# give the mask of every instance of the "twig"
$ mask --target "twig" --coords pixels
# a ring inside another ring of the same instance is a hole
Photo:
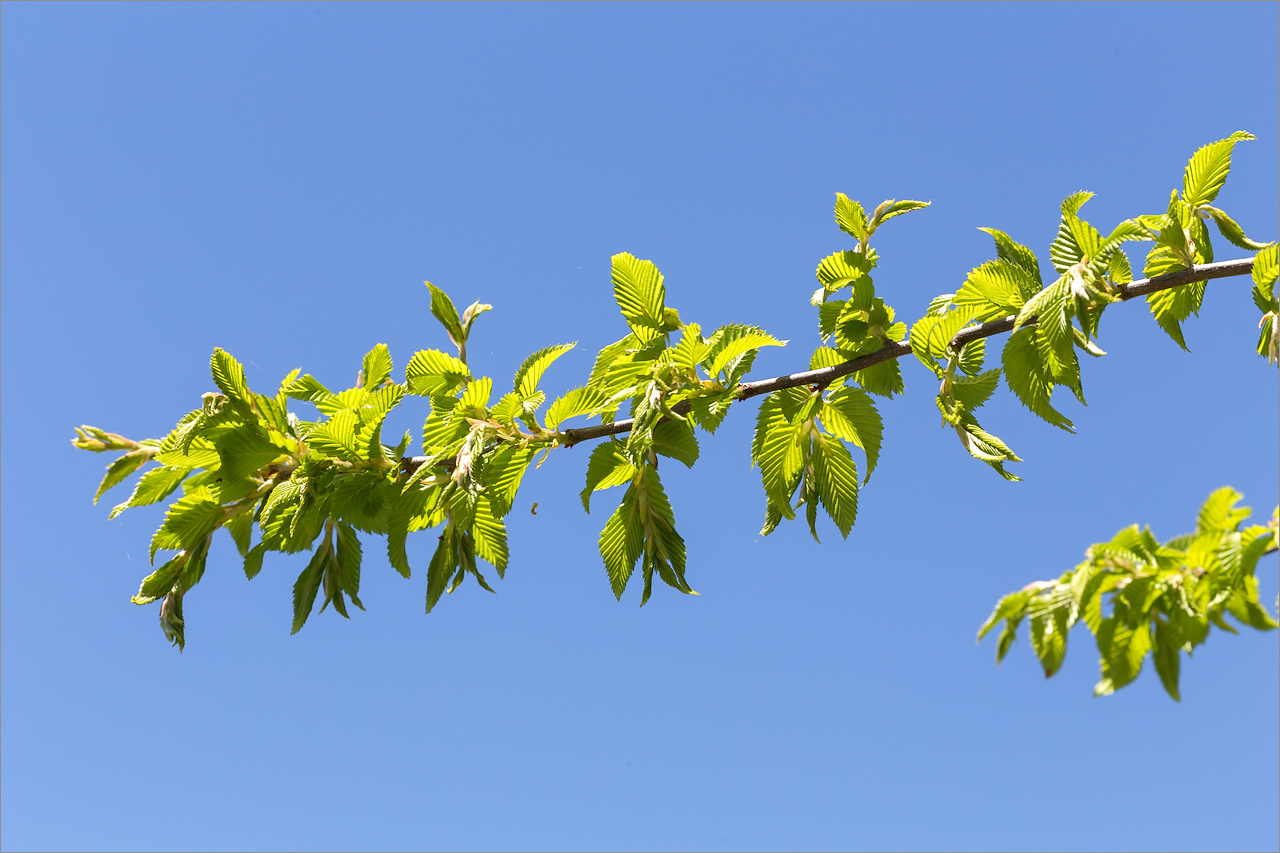
[[[834,366],[740,384],[736,396],[739,401],[780,390],[803,386],[823,387],[838,379],[874,365],[911,354],[910,344],[886,341],[882,348],[874,352]],[[1125,301],[1155,292],[1212,279],[1251,274],[1254,261],[1250,258],[1203,265],[1133,282],[1119,287],[1119,300]],[[569,447],[581,442],[630,432],[635,420],[628,419],[587,427],[562,430],[562,446]],[[958,332],[949,343],[955,351],[971,341],[1011,331],[1016,317],[1010,316]],[[425,462],[426,457],[413,457],[402,461],[411,471]],[[673,408],[677,414],[685,414],[691,408],[686,401]],[[1032,317],[1023,325],[1033,325],[1038,318]]]

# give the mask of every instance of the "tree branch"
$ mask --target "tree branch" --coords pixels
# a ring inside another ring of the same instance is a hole
[[[874,365],[911,354],[910,344],[886,341],[882,348],[872,353],[834,366],[740,384],[735,398],[740,401],[779,390],[803,386],[825,387],[833,381]],[[1254,261],[1249,258],[1214,263],[1176,271],[1157,277],[1135,281],[1119,287],[1118,300],[1125,301],[1155,292],[1212,279],[1251,274]],[[561,431],[562,446],[569,447],[581,442],[630,432],[635,422],[629,418],[609,423]],[[971,341],[1011,331],[1016,317],[1010,316],[958,332],[949,344],[956,351]],[[414,457],[403,461],[407,469],[413,470],[425,462],[426,457]],[[689,404],[685,401],[672,409],[678,414],[689,412]],[[1033,316],[1023,325],[1033,325],[1037,319]]]

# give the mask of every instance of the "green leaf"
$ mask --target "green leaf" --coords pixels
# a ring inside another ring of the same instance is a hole
[[[910,342],[914,355],[940,378],[944,372],[938,361],[945,363],[950,358],[950,340],[974,318],[976,310],[973,306],[960,306],[944,315],[926,315],[912,325],[910,332]]]
[[[683,326],[681,339],[676,345],[667,349],[664,354],[663,361],[673,365],[682,372],[691,375],[696,375],[696,365],[705,359],[711,348],[712,342],[703,338],[700,325],[695,323],[690,323]]]
[[[1151,645],[1150,631],[1146,619],[1142,619],[1136,627],[1127,623],[1125,613],[1119,613],[1102,621],[1096,634],[1097,645],[1101,656],[1102,681],[1095,689],[1095,695],[1105,695],[1133,681],[1139,673],[1145,656]]]
[[[1046,678],[1050,677],[1059,670],[1065,657],[1068,625],[1068,601],[1059,606],[1039,610],[1032,614],[1030,632],[1033,649],[1040,660]]]
[[[1214,491],[1202,506],[1197,516],[1197,533],[1219,533],[1237,530],[1240,523],[1249,518],[1252,510],[1247,507],[1235,508],[1235,504],[1243,498],[1242,494],[1229,487],[1224,487]]]
[[[867,217],[859,202],[851,200],[844,193],[836,193],[835,220],[837,225],[841,230],[860,241],[865,241],[867,237]]]
[[[974,457],[989,464],[1005,480],[1017,481],[1021,478],[1003,469],[1004,461],[1022,461],[1000,438],[983,430],[978,424],[971,414],[961,412],[958,422],[953,424],[957,434],[966,450]]]
[[[899,361],[895,359],[891,359],[853,373],[851,378],[870,393],[890,398],[903,392],[904,388]]]
[[[518,448],[510,445],[506,445],[497,449],[487,460],[484,470],[486,494],[491,503],[493,512],[497,520],[505,517],[510,511],[520,484],[529,464],[536,452],[535,448]]]
[[[462,417],[453,417],[459,401],[455,397],[438,394],[430,396],[431,412],[424,422],[423,433],[423,447],[425,453],[432,454],[449,447],[460,438],[466,435],[469,427]]]
[[[627,490],[621,503],[608,520],[599,538],[599,548],[616,598],[620,600],[636,563],[644,547],[644,526],[635,509],[635,489],[634,485]]]
[[[979,629],[976,640],[980,642],[998,621],[1006,619],[1020,620],[1024,614],[1031,596],[1030,591],[1022,590],[1002,597],[997,603],[992,613]]]
[[[1109,275],[1112,282],[1118,285],[1131,283],[1133,279],[1130,264],[1128,258],[1123,251],[1116,251],[1111,254],[1108,259],[1109,267]]]
[[[828,293],[832,293],[854,282],[865,275],[872,267],[871,261],[861,254],[853,251],[842,251],[831,254],[822,260],[816,270],[816,275]]]
[[[867,458],[867,481],[877,464],[883,433],[882,420],[874,404],[866,392],[858,388],[844,387],[830,394],[825,401],[818,416],[826,430],[838,438],[852,442],[864,450]]]
[[[132,603],[140,605],[148,604],[165,597],[173,587],[188,558],[187,554],[181,553],[168,561],[145,578],[141,582],[138,592],[131,599]]]
[[[1156,278],[1160,276],[1188,268],[1186,264],[1172,249],[1164,245],[1156,245],[1148,254],[1144,263],[1144,276],[1148,278]]]
[[[490,499],[483,495],[476,503],[476,511],[472,533],[475,544],[476,555],[488,562],[496,568],[500,577],[504,577],[509,555],[505,525],[499,516],[493,510]]]
[[[209,499],[207,490],[200,489],[175,501],[168,509],[163,523],[152,539],[150,554],[152,562],[157,550],[191,550],[202,543],[205,538],[228,517],[223,507],[215,501]]]
[[[1275,310],[1275,285],[1280,274],[1280,247],[1273,243],[1260,250],[1255,257],[1252,273],[1252,278],[1255,288],[1255,300],[1260,310]]]
[[[1179,645],[1175,642],[1169,627],[1161,620],[1156,618],[1152,620],[1154,635],[1152,655],[1156,670],[1167,693],[1176,701],[1181,701],[1178,687],[1180,668]]]
[[[334,526],[334,562],[340,583],[341,590],[351,597],[353,604],[365,610],[358,597],[362,557],[362,549],[358,535],[353,527],[341,521],[337,521]]]
[[[586,485],[580,494],[584,509],[589,513],[589,505],[591,494],[595,491],[620,485],[631,482],[637,470],[624,451],[624,446],[616,440],[610,439],[594,447],[589,460],[586,478]]]
[[[373,391],[390,381],[393,365],[387,345],[380,343],[364,356],[361,369],[362,387],[366,390]]]
[[[517,393],[523,398],[532,397],[537,391],[540,380],[547,367],[562,355],[575,347],[577,342],[546,347],[535,352],[526,358],[516,373],[513,385]]]
[[[322,581],[326,565],[330,557],[330,544],[327,537],[315,551],[311,559],[296,581],[293,588],[293,620],[291,634],[295,634],[302,628],[310,614]]]
[[[431,294],[431,312],[444,327],[450,339],[456,346],[460,346],[466,338],[461,321],[454,305],[445,292],[429,282],[424,282]]]
[[[93,499],[95,504],[102,494],[122,481],[148,462],[154,456],[156,451],[155,447],[149,446],[131,451],[120,456],[109,465],[105,474]]]
[[[243,368],[235,358],[220,348],[216,348],[211,359],[211,371],[215,382],[220,390],[229,398],[247,404],[252,403],[253,397],[248,388]]]
[[[747,353],[765,346],[785,346],[786,341],[781,341],[763,332],[743,332],[731,336],[727,336],[722,346],[717,347],[714,352],[706,361],[708,375],[715,377],[728,368],[736,364],[740,357]]]
[[[1227,138],[1202,147],[1191,158],[1184,173],[1182,200],[1193,208],[1213,202],[1224,184],[1230,169],[1232,150],[1236,142],[1256,139],[1252,134],[1242,131],[1238,131]]]
[[[265,553],[267,549],[264,543],[260,542],[249,550],[244,556],[244,564],[243,568],[247,579],[252,580],[261,570]]]
[[[958,306],[971,305],[975,308],[974,320],[982,321],[1017,313],[1028,297],[1023,295],[1029,291],[1032,295],[1039,290],[1038,281],[1019,265],[1009,261],[998,259],[987,262],[971,271],[965,283],[953,297],[952,302]]]
[[[1065,273],[1070,267],[1079,262],[1086,253],[1086,247],[1080,245],[1078,235],[1080,222],[1077,212],[1083,204],[1093,197],[1093,192],[1081,191],[1068,196],[1062,203],[1060,223],[1057,235],[1050,249],[1051,260],[1058,273]]]
[[[797,440],[787,409],[796,409],[806,396],[797,389],[787,389],[767,395],[760,408],[753,445],[753,462],[760,467],[764,489],[769,500],[789,519],[795,518],[790,506],[790,497],[797,484],[799,471],[793,450]]]
[[[608,401],[608,395],[599,389],[588,387],[579,387],[572,390],[553,402],[546,411],[545,422],[547,430],[559,431],[564,421],[577,416],[594,413]]]
[[[647,464],[642,470],[636,494],[643,490],[645,500],[637,505],[647,507],[647,517],[640,517],[644,526],[643,567],[645,578],[645,588],[641,604],[647,602],[651,589],[652,576],[655,569],[664,582],[684,593],[696,595],[685,579],[686,549],[683,538],[676,531],[673,511],[663,488],[656,469]]]
[[[624,317],[628,322],[637,338],[643,341],[650,341],[662,335],[665,330],[665,291],[662,275],[652,261],[639,259],[627,252],[612,256],[612,277],[615,299]]]
[[[1179,324],[1193,314],[1198,314],[1205,290],[1205,282],[1201,281],[1148,294],[1146,298],[1152,314],[1161,328],[1183,349],[1189,351]]]
[[[449,579],[460,563],[454,541],[457,534],[452,524],[447,524],[442,533],[428,569],[428,580],[426,598],[426,612],[430,613],[447,587]]]
[[[260,469],[286,457],[284,451],[272,442],[262,432],[252,427],[246,426],[228,430],[215,437],[213,442],[218,452],[220,473],[224,480],[229,480],[247,477],[256,474]]]
[[[994,392],[998,384],[1000,370],[996,369],[982,373],[975,377],[953,376],[951,387],[952,395],[966,410],[972,412],[984,405]]]
[[[978,229],[991,235],[996,243],[998,259],[1017,265],[1028,275],[1019,282],[1027,284],[1022,293],[1022,301],[1028,299],[1043,288],[1038,260],[1033,252],[1027,247],[1016,242],[1004,232],[992,228],[982,227]]]
[[[464,411],[469,411],[481,416],[487,413],[487,406],[492,393],[493,380],[489,377],[479,377],[469,383],[466,389],[460,397],[456,409]]]
[[[984,365],[986,341],[984,338],[967,342],[960,351],[958,365],[963,373],[971,377],[977,376],[981,373]]]
[[[1002,364],[1006,381],[1010,389],[1027,408],[1047,422],[1069,432],[1074,432],[1073,423],[1050,405],[1050,398],[1054,385],[1041,362],[1039,348],[1036,344],[1037,330],[1033,327],[1026,327],[1013,333],[1007,341],[1002,354]]]
[[[786,341],[778,341],[758,327],[741,324],[730,324],[720,327],[711,338],[712,346],[702,364],[709,375],[714,377],[723,371],[725,388],[736,385],[749,370],[760,346],[785,345]],[[738,354],[721,359],[722,354],[731,347],[738,350]],[[745,346],[738,346],[737,342],[745,339],[754,339],[756,343]],[[717,369],[711,369],[718,364]]]
[[[249,552],[251,543],[253,522],[251,512],[243,511],[231,516],[224,526],[231,536],[241,557],[245,557]]]
[[[319,408],[324,406],[337,396],[308,373],[299,377],[296,377],[283,388],[284,392],[287,397],[315,404]]]
[[[185,452],[177,448],[162,451],[156,454],[155,460],[165,466],[180,468],[189,472],[198,468],[213,470],[219,466],[220,458],[213,443],[202,437],[195,437],[188,446]]]
[[[821,439],[814,442],[812,459],[818,492],[823,506],[841,533],[843,538],[847,538],[855,521],[857,509],[857,492],[858,484],[856,466],[847,448],[838,440]]]
[[[417,395],[450,394],[470,376],[467,366],[460,360],[437,350],[421,350],[414,355],[406,368],[406,376],[409,392]]]
[[[873,231],[886,220],[893,217],[929,206],[932,202],[927,202],[912,200],[899,200],[890,199],[879,204],[873,213],[869,231]]]
[[[678,420],[664,420],[655,427],[652,447],[655,452],[677,460],[691,468],[699,456],[699,449],[692,423]]]
[[[721,392],[699,395],[689,400],[692,415],[698,425],[708,432],[713,433],[723,421],[734,401],[737,390],[733,387]]]
[[[361,461],[363,457],[360,443],[357,438],[358,416],[354,410],[344,410],[338,412],[307,435],[306,442],[308,449],[314,453],[351,462]]]
[[[1209,214],[1216,224],[1222,236],[1235,246],[1248,250],[1257,251],[1265,248],[1268,244],[1255,241],[1248,238],[1241,227],[1224,211],[1206,204],[1199,206],[1201,210]]]

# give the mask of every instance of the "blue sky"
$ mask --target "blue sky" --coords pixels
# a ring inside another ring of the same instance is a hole
[[[817,260],[850,244],[831,222],[834,197],[932,199],[933,207],[890,222],[878,236],[878,292],[909,322],[994,252],[980,225],[1002,228],[1046,257],[1063,196],[1082,188],[1100,194],[1082,212],[1105,230],[1127,216],[1161,211],[1196,147],[1247,128],[1220,203],[1259,240],[1277,237],[1277,4],[788,5],[4,4],[0,51],[3,387],[2,836],[4,849],[1276,849],[1278,838],[1280,667],[1276,634],[1214,635],[1183,668],[1181,705],[1166,698],[1151,668],[1116,696],[1096,700],[1093,639],[1078,628],[1060,674],[1045,682],[1024,636],[1000,668],[973,634],[1000,594],[1075,566],[1086,546],[1138,521],[1164,539],[1187,531],[1211,490],[1233,484],[1263,518],[1277,502],[1277,373],[1252,353],[1257,321],[1245,278],[1212,282],[1183,354],[1133,302],[1107,313],[1100,343],[1111,355],[1083,366],[1088,408],[1061,400],[1079,435],[1050,429],[1001,391],[982,421],[1020,452],[1022,483],[1004,483],[939,427],[932,376],[904,362],[907,395],[882,405],[886,442],[848,541],[827,526],[821,547],[796,523],[762,539],[763,493],[748,453],[756,403],[736,407],[692,471],[664,468],[699,598],[661,587],[641,611],[637,588],[615,603],[595,546],[613,492],[587,517],[578,500],[589,449],[562,450],[526,478],[510,527],[513,562],[495,597],[469,584],[422,615],[429,533],[409,543],[416,577],[404,581],[369,540],[361,592],[368,613],[315,616],[291,638],[290,588],[306,559],[273,555],[249,583],[229,542],[216,544],[204,581],[188,596],[186,653],[165,644],[152,608],[131,605],[160,507],[105,518],[123,491],[89,503],[106,459],[71,449],[72,427],[86,422],[137,438],[161,435],[209,389],[208,356],[219,345],[244,361],[251,385],[269,391],[294,366],[346,388],[370,346],[387,342],[400,370],[415,350],[449,344],[428,311],[428,278],[462,303],[490,301],[469,346],[473,366],[504,384],[531,350],[579,340],[543,381],[554,392],[582,383],[595,350],[625,334],[609,286],[609,256],[625,250],[656,262],[685,321],[758,323],[792,345],[760,356],[754,378],[803,369],[817,338],[810,296]],[[1276,601],[1276,559],[1260,565],[1263,601]],[[426,415],[407,403],[392,417],[396,435]]]

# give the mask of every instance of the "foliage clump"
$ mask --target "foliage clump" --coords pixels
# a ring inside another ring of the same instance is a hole
[[[968,453],[1008,480],[1020,479],[1006,466],[1021,460],[1005,442],[981,426],[975,414],[996,392],[1000,379],[1033,414],[1068,432],[1074,427],[1051,399],[1060,386],[1084,403],[1078,355],[1105,356],[1096,342],[1102,312],[1115,303],[1144,295],[1156,322],[1185,350],[1181,323],[1198,312],[1208,278],[1253,272],[1253,301],[1263,314],[1256,350],[1274,364],[1280,360],[1280,301],[1276,300],[1277,244],[1254,242],[1215,202],[1229,171],[1234,144],[1255,137],[1241,131],[1196,151],[1162,213],[1135,216],[1104,233],[1079,216],[1091,192],[1068,195],[1048,257],[1056,277],[1048,280],[1032,250],[992,227],[996,257],[971,271],[956,292],[940,295],[910,328],[876,292],[873,273],[880,259],[870,240],[889,219],[927,207],[929,202],[889,199],[870,212],[842,193],[836,196],[835,222],[855,243],[820,260],[813,303],[820,340],[804,372],[755,382],[746,379],[761,348],[787,344],[756,325],[729,324],[707,332],[668,304],[664,277],[654,263],[623,252],[612,257],[612,292],[629,331],[600,350],[587,381],[550,402],[540,386],[545,371],[576,344],[554,344],[531,354],[515,372],[510,391],[495,398],[493,377],[472,375],[466,352],[475,321],[493,306],[476,301],[460,313],[445,292],[429,282],[430,306],[456,353],[427,348],[414,354],[397,382],[388,348],[380,343],[364,357],[355,387],[335,392],[310,375],[293,370],[271,396],[250,390],[241,363],[220,348],[212,354],[213,390],[163,438],[135,441],[86,425],[72,442],[83,450],[125,452],[110,465],[93,500],[152,462],[111,515],[167,499],[181,489],[151,541],[150,555],[173,554],[141,582],[134,603],[159,602],[163,633],[181,649],[185,644],[184,597],[202,578],[215,532],[226,528],[251,580],[268,552],[313,554],[294,585],[292,631],[301,630],[319,596],[344,617],[359,600],[363,534],[385,537],[389,563],[406,578],[412,574],[406,551],[408,533],[432,529],[438,542],[426,571],[426,611],[470,577],[491,592],[481,563],[504,575],[510,557],[505,525],[524,476],[554,449],[597,438],[580,498],[588,512],[595,491],[626,487],[598,540],[611,589],[620,599],[639,565],[645,604],[655,578],[688,595],[686,548],[659,472],[659,456],[693,467],[699,455],[698,432],[713,434],[736,402],[763,395],[751,449],[765,492],[765,535],[802,512],[816,540],[820,510],[846,538],[855,524],[860,489],[874,472],[883,442],[883,423],[873,397],[890,399],[905,390],[898,358],[912,353],[938,381],[937,408]],[[1068,629],[1082,618],[1099,641],[1105,694],[1133,680],[1148,649],[1166,688],[1177,699],[1179,650],[1191,651],[1227,613],[1258,629],[1277,627],[1258,600],[1253,570],[1261,554],[1276,549],[1276,527],[1238,529],[1248,511],[1232,509],[1240,495],[1224,488],[1206,502],[1196,533],[1162,544],[1135,526],[1090,550],[1087,561],[1055,582],[1039,582],[1003,598],[979,635],[1005,619],[997,656],[1002,659],[1024,617],[1047,676],[1061,667]],[[381,430],[388,413],[411,397],[426,405],[419,455],[408,456],[413,434],[385,444]],[[1252,259],[1215,265],[1209,220],[1228,243],[1256,254]],[[1124,244],[1150,242],[1141,282],[1134,282]],[[1011,331],[996,365],[987,365],[986,338]],[[313,405],[318,417],[304,420],[289,402]],[[1111,616],[1102,616],[1102,596],[1110,595]],[[597,416],[600,425],[566,425]]]

